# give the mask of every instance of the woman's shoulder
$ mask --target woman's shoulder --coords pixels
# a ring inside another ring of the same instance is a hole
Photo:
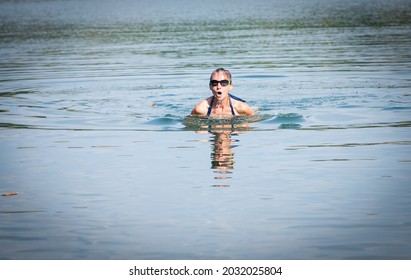
[[[233,106],[237,112],[241,115],[253,115],[253,111],[245,101],[241,99],[241,101],[233,98],[232,102]]]
[[[204,115],[206,114],[211,103],[212,97],[210,97],[201,101],[196,105],[192,111],[192,114],[200,115]]]

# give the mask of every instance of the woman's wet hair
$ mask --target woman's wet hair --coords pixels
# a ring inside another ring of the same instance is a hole
[[[223,68],[218,68],[212,72],[210,76],[210,80],[212,79],[212,75],[215,73],[224,72],[226,74],[230,81],[232,81],[232,77],[230,71],[227,70]]]

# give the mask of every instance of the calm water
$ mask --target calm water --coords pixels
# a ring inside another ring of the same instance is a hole
[[[0,1],[0,193],[19,192],[13,196],[0,196],[0,259],[411,259],[411,0],[286,0],[198,1],[194,0],[100,1],[22,1]],[[232,93],[247,100],[262,119],[239,124],[237,120],[227,124],[185,118],[196,103],[209,96],[208,77],[216,67],[225,67],[232,71],[235,86]]]

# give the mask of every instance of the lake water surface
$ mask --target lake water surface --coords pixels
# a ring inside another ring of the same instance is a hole
[[[407,0],[243,0],[239,1],[159,0],[123,1],[107,0],[67,1],[0,1],[0,193],[19,193],[0,197],[0,259],[411,259],[411,1]],[[225,125],[186,118],[196,103],[210,95],[208,81],[210,73],[219,66],[229,69],[233,76],[233,94],[247,100],[262,119],[239,124],[237,120]]]

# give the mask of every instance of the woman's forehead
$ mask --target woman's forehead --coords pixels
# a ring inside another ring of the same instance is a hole
[[[221,72],[214,72],[212,75],[212,79],[219,80],[228,79],[229,81],[229,79],[228,75],[224,72],[220,71]]]

